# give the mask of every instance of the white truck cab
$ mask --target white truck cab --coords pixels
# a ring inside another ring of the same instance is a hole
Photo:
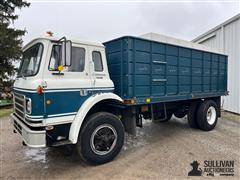
[[[78,41],[73,40],[69,41],[65,38],[57,39],[52,37],[36,38],[26,45],[23,49],[23,57],[14,86],[14,111],[11,115],[11,122],[14,127],[14,131],[20,134],[25,144],[31,147],[42,147],[66,144],[76,144],[80,137],[79,133],[85,119],[90,116],[89,112],[97,108],[96,104],[108,100],[113,100],[121,103],[122,99],[113,93],[114,87],[113,83],[109,76],[104,45],[98,43],[94,43]],[[109,161],[109,157],[101,160],[102,154],[108,154],[111,148],[116,147],[116,141],[120,140],[123,143],[122,139],[117,138],[117,131],[122,131],[122,125],[118,119],[110,114],[106,114],[118,121],[119,130],[114,129],[114,125],[102,123],[96,126],[97,130],[93,133],[96,134],[105,130],[113,136],[107,146],[101,148],[93,134],[91,138],[92,145],[90,146],[93,150],[93,155],[98,155],[100,159],[87,157],[90,155],[82,155],[87,152],[80,152],[84,159],[89,162],[98,163]],[[97,114],[97,118],[101,117],[102,114]],[[110,158],[114,158],[112,154]]]

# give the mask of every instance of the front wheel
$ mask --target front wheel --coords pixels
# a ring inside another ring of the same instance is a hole
[[[77,144],[77,151],[84,161],[93,164],[102,164],[110,161],[116,157],[120,151],[123,145],[124,141],[124,128],[121,122],[115,115],[105,112],[101,112],[94,114],[87,119],[81,131]]]
[[[216,103],[212,100],[207,100],[203,102],[202,102],[199,107],[197,113],[197,122],[199,129],[206,131],[208,131],[212,130],[216,126],[218,118],[218,109]]]

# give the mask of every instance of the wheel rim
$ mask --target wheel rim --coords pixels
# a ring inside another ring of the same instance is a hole
[[[116,144],[117,138],[117,133],[114,127],[109,124],[104,124],[99,126],[98,126],[94,131],[91,136],[90,142],[91,146],[91,147],[94,152],[95,153],[99,155],[105,155],[112,151]]]
[[[207,111],[207,115],[206,116],[208,124],[213,125],[216,119],[216,109],[212,106],[210,106]]]

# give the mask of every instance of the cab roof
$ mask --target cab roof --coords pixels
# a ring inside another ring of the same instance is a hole
[[[104,47],[105,46],[101,43],[96,42],[84,41],[79,40],[75,39],[67,38],[67,40],[71,40],[73,44],[80,44],[92,46]],[[42,37],[35,38],[25,45],[23,48],[24,49],[26,48],[35,41],[40,40],[48,40],[53,41],[57,41],[61,38],[55,37],[46,37],[48,36],[44,37],[46,36]]]

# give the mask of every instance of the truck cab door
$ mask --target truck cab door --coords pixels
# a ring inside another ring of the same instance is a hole
[[[90,46],[89,49],[89,63],[91,64],[90,67],[92,82],[93,89],[97,89],[112,88],[113,90],[113,82],[110,80],[108,70],[106,59],[105,51],[104,47],[100,47]]]
[[[66,115],[72,114],[76,114],[80,107],[83,102],[91,95],[91,91],[93,83],[92,82],[93,80],[89,71],[88,46],[83,44],[76,44],[72,43],[72,64],[68,67],[64,67],[63,71],[59,74],[56,70],[56,62],[53,60],[57,59],[58,53],[53,44],[51,46],[51,50],[49,55],[50,59],[44,74],[44,78],[43,78],[46,83],[45,94],[45,101],[52,103],[46,105],[46,117],[55,117],[62,116],[72,118],[74,118]]]

